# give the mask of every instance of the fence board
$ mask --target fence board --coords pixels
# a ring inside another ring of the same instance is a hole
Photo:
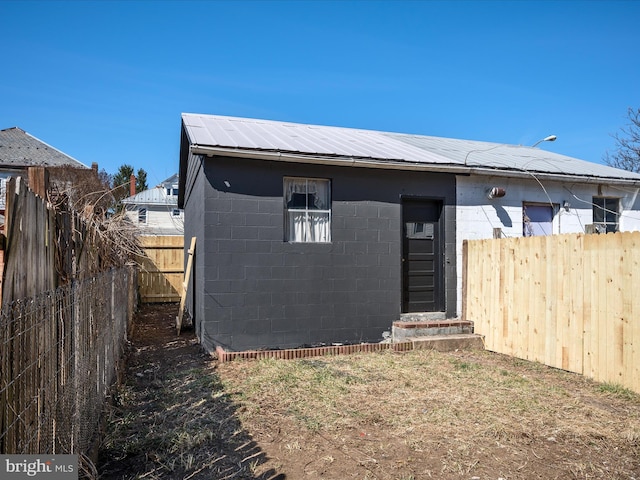
[[[625,363],[633,366],[632,371],[625,369],[628,375],[625,379],[625,384],[632,384],[635,379],[640,379],[640,321],[636,320],[640,318],[640,302],[631,302],[629,309],[631,313],[630,318],[631,325],[629,329],[631,333],[631,347],[629,351],[630,358]],[[636,274],[640,271],[640,238],[634,237],[631,242],[630,247],[631,255],[627,264],[630,269],[630,288],[632,292],[640,292],[640,275]]]
[[[466,241],[465,246],[464,310],[467,319],[474,321],[476,332],[484,335],[487,349],[583,374],[598,381],[612,382],[640,392],[640,266],[640,231],[602,235],[560,235],[556,236]]]
[[[140,236],[140,243],[145,252],[145,256],[139,259],[140,268],[139,283],[140,298],[142,303],[180,302],[184,272],[184,236]]]
[[[595,297],[598,293],[597,286],[597,279],[596,275],[598,270],[597,258],[591,255],[592,244],[591,239],[595,235],[584,236],[583,245],[583,311],[583,373],[590,378],[595,378],[597,368],[596,363],[597,355],[595,351],[597,343],[597,332],[595,331],[597,323],[597,314],[596,310],[598,302]]]

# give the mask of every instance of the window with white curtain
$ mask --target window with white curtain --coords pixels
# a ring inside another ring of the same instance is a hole
[[[324,179],[304,178],[284,177],[285,239],[290,242],[326,243],[331,241],[331,213],[330,180]]]

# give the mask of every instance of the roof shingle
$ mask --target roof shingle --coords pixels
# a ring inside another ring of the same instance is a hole
[[[77,160],[49,145],[17,127],[13,127],[8,129],[0,130],[0,166],[9,167],[52,166],[59,166],[68,165],[77,168],[89,168]]]

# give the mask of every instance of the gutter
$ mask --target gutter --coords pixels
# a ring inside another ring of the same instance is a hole
[[[485,167],[476,167],[452,164],[419,163],[394,160],[378,160],[371,158],[365,158],[311,155],[302,155],[277,151],[260,151],[244,149],[232,149],[192,144],[190,148],[191,154],[211,157],[215,156],[298,163],[335,166],[346,166],[395,170],[449,173],[468,176],[473,175],[514,178],[521,178],[554,181],[567,181],[568,179],[582,183],[595,184],[612,183],[640,187],[640,180],[635,180],[612,177],[600,177],[529,171],[513,169],[496,169]]]

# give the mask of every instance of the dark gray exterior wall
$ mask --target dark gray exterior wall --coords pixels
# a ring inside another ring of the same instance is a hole
[[[204,265],[205,255],[199,251],[205,246],[204,203],[204,196],[206,179],[202,167],[202,159],[189,153],[188,161],[183,162],[189,167],[181,175],[184,179],[184,219],[185,267],[188,261],[188,251],[192,238],[196,236],[196,245],[189,285],[187,287],[187,295],[185,301],[185,310],[194,321],[197,336],[202,339],[201,322],[195,322],[195,318],[204,319],[204,302],[203,291],[201,287],[204,283],[204,276],[205,272]]]
[[[405,196],[441,199],[444,205],[446,300],[447,312],[455,315],[456,295],[455,248],[455,179],[453,175],[408,171],[328,166],[217,157],[204,159],[199,173],[200,157],[191,157],[185,195],[185,246],[193,235],[198,237],[192,297],[187,302],[187,308],[194,317],[198,336],[210,352],[217,346],[234,351],[261,348],[290,348],[319,343],[379,341],[401,314],[401,198]],[[332,192],[332,240],[330,244],[290,243],[284,241],[283,180],[285,176],[331,179]]]

